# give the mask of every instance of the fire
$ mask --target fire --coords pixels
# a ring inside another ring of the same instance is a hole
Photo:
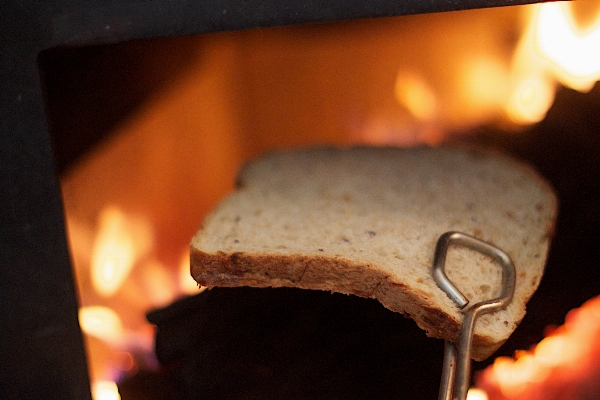
[[[555,87],[554,83],[548,79],[538,76],[520,78],[513,90],[506,107],[506,111],[510,119],[516,123],[521,124],[529,124],[539,122],[545,117],[548,110],[554,101]]]
[[[479,387],[487,392],[490,400],[523,399],[533,400],[540,399],[578,399],[597,398],[600,394],[600,344],[597,340],[600,336],[600,296],[587,302],[579,308],[571,311],[567,316],[565,324],[557,329],[535,346],[532,350],[517,353],[514,359],[502,357],[495,360],[493,365],[478,376],[477,383]]]
[[[101,306],[80,307],[79,314],[79,319],[81,328],[83,332],[109,343],[116,344],[120,342],[124,335],[122,323],[120,318],[115,311],[109,308]]]
[[[82,161],[77,170],[62,180],[69,235],[81,299],[80,322],[88,347],[95,400],[118,398],[115,382],[125,373],[137,370],[140,358],[152,356],[153,331],[143,316],[152,308],[165,305],[183,294],[195,294],[201,290],[190,276],[187,243],[205,213],[231,189],[230,184],[242,160],[273,146],[294,146],[300,144],[296,131],[309,135],[301,141],[331,140],[336,143],[347,141],[345,125],[330,122],[356,108],[366,107],[373,115],[365,130],[359,120],[357,130],[375,133],[362,139],[370,141],[377,137],[400,144],[400,131],[408,142],[438,143],[446,131],[485,123],[501,114],[522,125],[541,121],[554,100],[557,82],[577,90],[588,91],[600,77],[600,19],[582,25],[571,13],[577,4],[548,3],[521,8],[531,14],[513,56],[496,49],[497,41],[480,38],[474,51],[459,43],[465,54],[454,60],[455,47],[444,45],[465,39],[464,28],[473,21],[465,16],[460,26],[438,14],[423,17],[424,24],[414,26],[430,28],[433,17],[437,30],[415,29],[409,34],[407,23],[395,28],[410,36],[402,50],[395,43],[372,47],[378,33],[362,35],[358,45],[346,42],[349,51],[329,48],[329,41],[310,42],[311,46],[281,46],[299,51],[306,75],[287,68],[286,57],[277,56],[274,64],[292,83],[300,81],[308,105],[302,103],[304,96],[288,96],[289,89],[279,81],[269,87],[266,49],[279,44],[281,39],[264,41],[267,33],[246,38],[251,45],[260,35],[261,53],[252,60],[256,65],[238,73],[238,62],[253,52],[222,35],[204,49],[200,66],[118,129],[101,151]],[[580,369],[582,349],[558,333],[542,341],[533,352],[521,354],[517,360],[501,359],[485,375],[505,394],[528,393],[529,387],[553,376],[553,370],[568,364]],[[392,52],[408,50],[417,48],[402,67],[381,68],[376,62],[350,71],[368,71],[386,84],[339,73],[337,59],[350,64],[359,58]],[[312,114],[315,103],[329,102],[339,85],[347,91],[335,101],[341,103],[315,119]],[[248,74],[255,83],[255,96],[240,102],[239,79]],[[490,28],[506,39],[506,29],[492,17]],[[472,389],[469,400],[486,399],[486,393]],[[294,134],[270,138],[259,133],[289,131]],[[247,102],[256,108],[239,113],[238,107]],[[472,123],[463,125],[465,111],[471,113]],[[248,137],[244,127],[253,126],[252,139]],[[397,116],[400,103],[408,116]],[[438,49],[426,47],[439,38]],[[263,116],[254,122],[246,114]],[[448,28],[453,32],[449,39],[443,34]],[[315,130],[314,120],[325,126]],[[417,128],[410,130],[412,120],[417,121]],[[308,116],[299,122],[296,114]],[[417,24],[421,15],[409,20]],[[333,131],[320,132],[329,125]],[[254,103],[255,97],[267,101]],[[354,35],[339,35],[340,40]]]
[[[93,284],[97,292],[105,296],[111,296],[119,289],[138,259],[145,255],[148,251],[152,242],[151,230],[148,223],[142,220],[134,221],[126,216],[117,207],[106,207],[100,215],[100,226],[92,253],[91,270]]]
[[[465,400],[488,400],[487,394],[483,391],[479,389],[472,388],[468,391],[467,395],[467,399]]]
[[[536,49],[539,53],[551,62],[552,70],[557,77],[564,85],[583,92],[589,91],[600,77],[600,33],[600,15],[596,15],[596,21],[584,30],[575,20],[572,10],[568,3],[546,3],[538,8],[536,19],[535,41]]]
[[[499,59],[488,56],[480,56],[476,57],[470,57],[463,62],[460,75],[459,80],[463,89],[465,98],[471,103],[482,103],[499,108],[502,104],[502,99],[506,98],[508,94],[508,89],[506,83],[508,72]]]
[[[121,398],[119,393],[118,388],[115,382],[107,381],[100,381],[93,384],[92,390],[92,395],[94,400],[120,400]]]
[[[535,5],[528,9],[531,15],[513,57],[511,76],[512,83],[512,92],[507,102],[506,111],[510,119],[519,124],[529,124],[543,120],[554,99],[557,81],[566,87],[585,92],[589,91],[600,77],[600,55],[597,50],[600,46],[600,12],[596,15],[594,23],[584,30],[574,18],[575,3],[550,2]]]
[[[86,227],[85,221],[70,214],[68,220],[71,245],[76,247],[73,252],[82,301],[79,313],[80,327],[86,338],[93,397],[97,400],[120,399],[116,383],[122,378],[136,372],[140,367],[153,365],[153,329],[144,318],[146,312],[154,308],[167,305],[183,294],[194,294],[200,291],[189,273],[189,252],[186,244],[182,244],[181,261],[170,266],[157,259],[153,227],[147,218],[133,215],[114,205],[107,205],[98,214],[95,234],[89,235],[90,227]],[[187,269],[187,279],[184,279],[184,269]],[[89,248],[86,256],[84,244]]]
[[[81,159],[77,166],[60,177],[65,208],[69,239],[81,306],[79,317],[88,356],[88,365],[94,398],[100,400],[119,398],[116,384],[140,370],[154,368],[158,364],[154,358],[154,327],[145,320],[146,313],[156,307],[165,305],[186,294],[194,294],[200,291],[189,274],[189,263],[181,260],[188,255],[188,243],[205,213],[230,190],[239,164],[237,125],[228,100],[234,96],[221,87],[233,75],[220,61],[229,59],[229,52],[216,45],[207,49],[215,58],[204,53],[197,61],[199,66],[136,112]]]
[[[467,129],[473,125],[494,121],[498,116],[519,125],[528,125],[541,121],[553,103],[558,85],[584,92],[590,91],[600,77],[600,2],[596,1],[580,2],[550,2],[520,7],[523,23],[518,41],[510,56],[503,54],[501,41],[492,43],[489,48],[477,47],[470,52],[460,48],[454,48],[455,55],[446,55],[443,60],[444,69],[428,65],[425,60],[411,70],[421,70],[420,74],[410,74],[404,66],[398,72],[394,89],[396,101],[406,109],[418,125],[426,121],[432,124],[440,124],[447,129]],[[583,6],[589,21],[583,22],[574,15]],[[454,87],[449,81],[458,82]],[[440,77],[448,75],[442,82]]]

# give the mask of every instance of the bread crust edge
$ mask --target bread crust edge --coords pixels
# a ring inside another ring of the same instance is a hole
[[[276,287],[286,287],[329,291],[378,300],[384,307],[414,320],[421,329],[425,330],[427,336],[457,342],[459,338],[462,321],[452,316],[429,301],[426,293],[402,283],[371,265],[358,265],[341,257],[276,254],[254,254],[239,252],[227,253],[220,251],[214,254],[206,253],[191,246],[190,257],[190,266],[191,274],[198,284],[207,288],[248,286],[261,288]],[[474,334],[471,358],[478,361],[484,360],[493,354],[506,340],[497,341],[487,336]]]

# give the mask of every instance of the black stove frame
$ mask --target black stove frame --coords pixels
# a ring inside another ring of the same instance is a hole
[[[531,3],[536,1],[514,0],[276,0],[269,2],[258,0],[173,0],[169,1],[147,0],[56,0],[52,1],[6,0],[0,6],[0,225],[0,399],[90,399],[85,353],[77,320],[77,299],[66,238],[62,204],[45,111],[44,94],[37,62],[40,52],[55,47],[106,44],[138,39],[183,36],[218,31],[424,13]]]

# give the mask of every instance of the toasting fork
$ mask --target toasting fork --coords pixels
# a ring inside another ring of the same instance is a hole
[[[476,320],[481,314],[490,313],[505,308],[512,300],[516,283],[516,272],[513,262],[505,252],[491,244],[466,234],[458,232],[445,232],[438,240],[435,250],[432,272],[436,284],[457,304],[464,316],[461,333],[457,344],[446,340],[445,345],[442,375],[438,400],[465,400],[469,386],[471,370],[471,357],[472,339]],[[469,306],[469,301],[448,278],[444,269],[448,250],[451,245],[463,246],[479,252],[489,257],[502,266],[502,290],[499,297],[474,304]]]

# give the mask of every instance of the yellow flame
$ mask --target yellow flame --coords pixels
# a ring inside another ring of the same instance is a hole
[[[583,92],[589,91],[600,77],[600,16],[597,16],[596,22],[589,28],[585,30],[581,29],[574,19],[571,7],[566,3],[553,2],[540,5],[538,9],[535,36],[535,43],[537,51],[544,57],[551,61],[552,69],[558,78],[564,85]]]
[[[487,396],[486,392],[480,389],[472,388],[470,388],[467,393],[467,395],[466,400],[488,400],[488,396]]]
[[[548,79],[546,79],[542,76],[532,76],[518,80],[509,99],[507,107],[507,113],[510,119],[519,124],[530,124],[538,122],[545,118],[547,112],[554,100],[555,91],[554,84]]]
[[[123,338],[123,328],[120,317],[110,308],[102,306],[88,306],[79,309],[79,320],[80,326],[83,332],[89,335],[100,339],[106,342],[116,344]]]
[[[111,381],[98,381],[93,384],[92,390],[92,394],[93,400],[120,400],[121,398],[119,393],[118,388],[116,383]]]
[[[509,98],[506,108],[507,115],[517,124],[529,124],[538,122],[543,119],[554,100],[557,81],[570,88],[584,92],[589,91],[600,77],[600,14],[596,18],[596,22],[589,28],[585,30],[578,26],[573,16],[572,3],[550,2],[532,6],[532,15],[515,51],[512,66],[512,93]]]
[[[124,213],[115,207],[108,207],[100,214],[100,227],[93,247],[91,262],[92,283],[97,292],[105,296],[112,296],[120,287],[129,274],[136,261],[148,251],[151,241],[151,233],[148,224],[143,221],[135,221],[126,217]]]

